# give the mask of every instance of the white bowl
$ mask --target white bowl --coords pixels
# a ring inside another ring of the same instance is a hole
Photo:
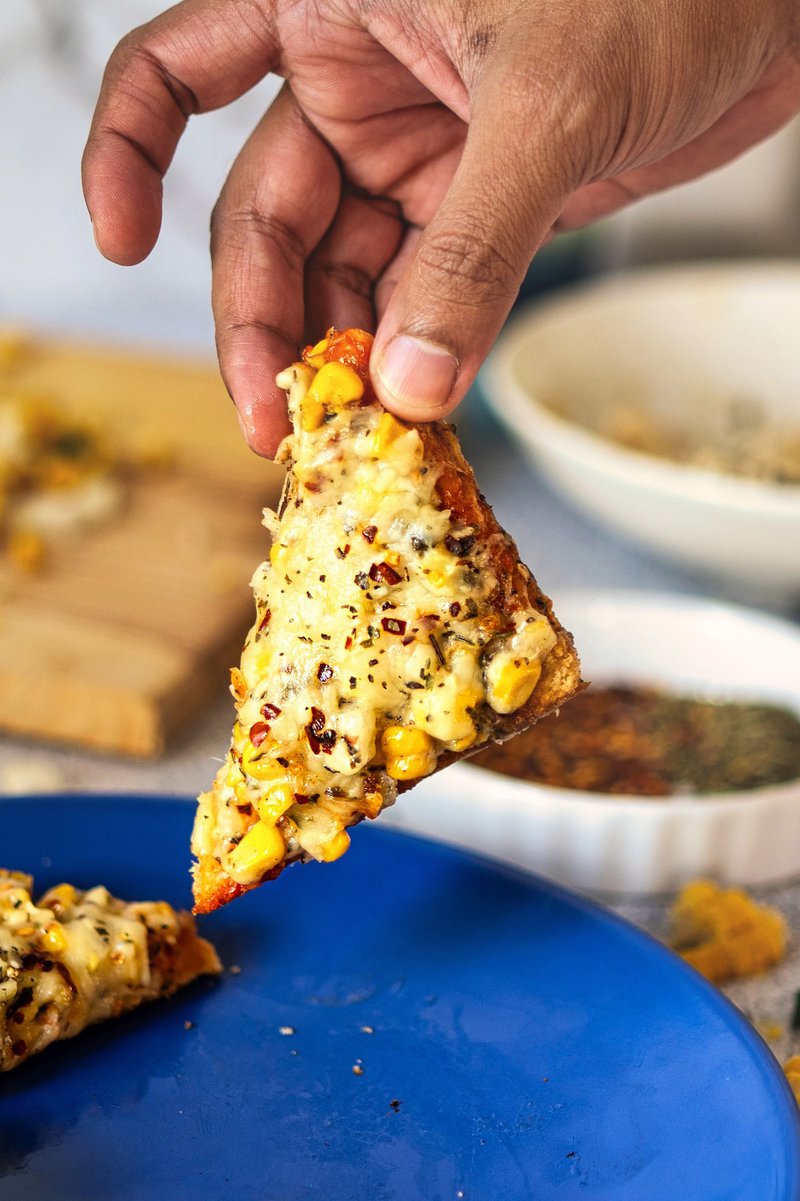
[[[530,309],[508,325],[484,369],[482,380],[490,404],[541,469],[577,506],[649,548],[685,565],[742,584],[763,596],[785,597],[800,592],[800,486],[768,483],[686,465],[626,448],[597,432],[612,404],[633,401],[656,426],[702,438],[723,399],[753,399],[784,425],[800,427],[800,264],[768,262],[648,270],[576,289]],[[561,416],[547,406],[556,403]]]
[[[745,792],[664,798],[620,798],[528,783],[461,762],[418,785],[381,818],[389,824],[481,853],[580,889],[610,893],[657,893],[673,890],[692,877],[708,876],[729,884],[756,885],[800,876],[800,781]],[[800,713],[800,630],[788,623],[744,608],[676,595],[628,592],[561,595],[555,603],[560,619],[574,634],[586,678],[594,682],[648,684],[685,695],[774,701]]]

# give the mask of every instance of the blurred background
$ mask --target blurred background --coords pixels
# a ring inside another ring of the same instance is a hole
[[[153,0],[5,0],[0,9],[0,92],[3,98],[0,143],[3,164],[2,231],[3,280],[0,317],[65,331],[214,353],[209,306],[208,222],[211,208],[238,148],[277,89],[270,79],[232,106],[190,124],[167,184],[164,226],[158,247],[146,263],[132,271],[107,264],[95,250],[80,184],[80,159],[105,63],[120,37],[168,6]]]

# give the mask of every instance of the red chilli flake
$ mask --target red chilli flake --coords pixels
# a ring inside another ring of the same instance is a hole
[[[325,753],[330,754],[336,743],[338,736],[334,730],[325,728],[325,716],[321,710],[311,707],[311,721],[305,726],[305,732],[313,754]]]
[[[402,577],[395,569],[385,562],[373,563],[369,571],[369,578],[375,582],[382,582],[388,585],[394,585],[400,582]]]
[[[271,618],[271,610],[267,609],[258,627],[258,632],[264,632],[268,626]]]
[[[325,683],[332,679],[333,675],[333,668],[328,664],[324,662],[320,662],[317,671],[317,677],[320,682]]]
[[[351,636],[348,636],[345,640],[345,645],[344,643],[345,650],[351,649],[353,644],[353,640]]]
[[[265,719],[272,719],[280,715],[282,711],[280,708],[273,704],[269,703],[265,703],[260,710]]]
[[[366,527],[362,531],[362,536],[369,544],[373,544],[377,532],[377,528],[374,524]]]
[[[325,717],[323,712],[315,707],[311,707],[311,721],[308,726],[317,736],[325,729]]]
[[[389,617],[382,617],[381,622],[382,628],[388,633],[394,634],[400,636],[404,635],[407,627],[407,622],[401,619]]]
[[[270,726],[265,722],[257,722],[250,728],[249,735],[250,742],[257,749],[266,739],[270,732]]]

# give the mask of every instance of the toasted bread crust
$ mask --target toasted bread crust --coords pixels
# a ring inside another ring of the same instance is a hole
[[[151,935],[148,941],[148,955],[155,980],[159,981],[159,995],[167,997],[201,975],[218,975],[223,969],[216,951],[211,943],[199,935],[191,914],[185,911],[177,911],[179,926],[177,936],[166,943]]]
[[[248,885],[239,884],[228,876],[217,859],[210,855],[203,855],[193,869],[195,903],[192,910],[193,915],[210,913],[263,883],[277,878],[288,864],[283,863],[267,872],[255,883]]]

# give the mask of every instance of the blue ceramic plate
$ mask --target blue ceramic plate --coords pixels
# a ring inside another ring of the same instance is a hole
[[[800,1196],[797,1110],[773,1058],[757,1036],[720,995],[655,942],[595,906],[536,879],[514,875],[450,850],[390,832],[362,828],[346,858],[334,866],[297,868],[202,923],[227,965],[241,969],[57,1046],[3,1079],[0,1089],[0,1198],[18,1201],[300,1201],[550,1201],[793,1201]],[[74,797],[0,803],[2,862],[34,872],[41,887],[65,878],[84,887],[102,881],[122,895],[189,903],[187,865],[192,806],[179,800]]]

